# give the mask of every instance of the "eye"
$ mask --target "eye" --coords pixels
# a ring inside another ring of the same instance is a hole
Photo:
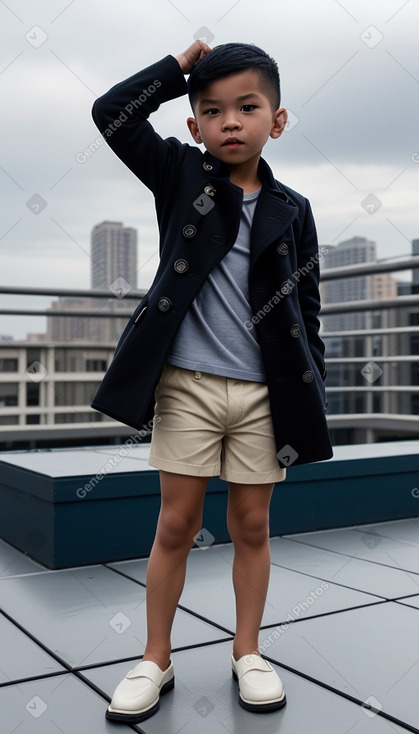
[[[202,114],[206,114],[210,116],[213,116],[219,113],[219,110],[216,108],[211,108],[207,110]]]
[[[243,105],[241,109],[245,112],[250,112],[257,108],[257,105],[251,104],[245,104],[247,105]]]

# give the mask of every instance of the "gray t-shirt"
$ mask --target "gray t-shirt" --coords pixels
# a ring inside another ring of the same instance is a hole
[[[232,248],[211,272],[186,313],[173,343],[167,362],[180,367],[249,381],[266,382],[260,347],[256,339],[255,329],[248,330],[245,325],[253,316],[249,302],[249,286],[250,236],[253,217],[259,191],[248,194],[244,194],[240,225],[237,239]]]

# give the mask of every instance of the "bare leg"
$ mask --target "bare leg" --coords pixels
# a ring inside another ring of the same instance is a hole
[[[269,508],[274,484],[249,485],[230,483],[227,517],[228,529],[234,545],[235,553],[233,567],[233,583],[236,601],[236,632],[233,648],[233,656],[237,660],[244,655],[258,651],[258,636],[265,606],[270,574],[269,517]]]
[[[171,646],[171,631],[176,608],[183,589],[185,579],[187,559],[190,550],[194,544],[193,538],[201,528],[204,499],[209,477],[196,477],[160,471],[161,495],[161,506],[154,543],[148,560],[146,586],[147,612],[147,642],[143,660],[153,660],[163,671],[169,666]]]

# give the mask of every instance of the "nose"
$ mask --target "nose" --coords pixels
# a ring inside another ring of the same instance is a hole
[[[222,125],[222,129],[225,130],[241,129],[241,124],[240,122],[234,114],[230,114],[224,118]]]

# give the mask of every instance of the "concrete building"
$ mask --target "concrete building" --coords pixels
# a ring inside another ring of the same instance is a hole
[[[375,300],[396,298],[398,294],[398,281],[393,275],[386,273],[376,274],[372,275],[372,299]]]
[[[415,269],[413,272],[412,283],[412,293],[419,293],[419,269]],[[412,255],[419,255],[419,239],[412,239]]]
[[[358,427],[346,428],[332,428],[333,443],[354,443],[397,439],[408,430],[409,419],[419,415],[419,306],[410,305],[396,308],[388,308],[366,312],[322,317],[323,328],[322,336],[326,344],[328,404],[328,416],[342,416],[341,423],[356,424],[355,416],[360,416]],[[396,298],[400,295],[409,295],[412,291],[412,285],[406,281],[398,282],[392,274],[384,273],[363,277],[368,280],[363,289],[370,299],[379,300]],[[339,279],[329,290],[327,281],[323,285],[323,303],[333,303],[325,298],[325,293],[332,294],[337,302],[363,300],[356,297],[358,287],[342,289],[342,297],[338,298]],[[392,415],[399,420],[399,428],[394,428],[394,435],[389,434],[389,419]],[[369,424],[375,423],[374,428],[363,428],[361,416],[369,419]],[[373,254],[373,249],[367,249],[361,256]],[[406,426],[401,428],[402,416],[406,416]],[[356,238],[355,246],[362,246],[361,238]],[[409,430],[415,429],[414,419]],[[386,417],[386,421],[380,420],[380,416]]]
[[[92,330],[94,327],[89,317],[77,316],[77,310],[84,310],[93,308],[92,298],[76,298],[62,297],[57,300],[52,302],[48,312],[59,310],[69,310],[74,311],[74,316],[69,317],[59,316],[47,316],[47,340],[53,342],[69,342],[73,341],[84,342],[97,341],[97,339],[92,339]]]
[[[354,237],[335,246],[327,245],[328,252],[324,256],[321,265],[322,269],[336,268],[363,263],[377,261],[376,243],[368,240],[363,237]],[[325,282],[321,286],[322,303],[338,303],[372,299],[373,295],[373,276],[362,276]],[[331,332],[349,329],[361,329],[366,327],[366,317],[364,313],[355,313],[351,314],[324,316],[323,321],[324,329]]]
[[[9,344],[0,341],[0,450],[6,450],[42,446],[74,445],[113,442],[119,437],[133,433],[132,429],[117,422],[90,408],[90,402],[113,356],[114,345],[96,345],[41,342],[37,344],[18,341]]]
[[[47,341],[53,342],[80,343],[79,342],[115,345],[126,324],[130,314],[135,310],[135,301],[129,300],[86,298],[61,298],[51,303],[51,308],[46,310],[50,312],[57,310],[71,310],[72,316],[54,315],[47,316]],[[77,315],[77,311],[84,312],[88,310],[92,310],[98,313],[103,310],[110,311],[124,311],[124,316],[109,318],[82,315]]]
[[[120,222],[105,221],[93,227],[91,234],[91,288],[109,290],[110,299],[70,298],[60,298],[52,303],[50,310],[74,310],[74,316],[47,316],[47,340],[55,342],[78,342],[115,344],[128,319],[126,314],[120,318],[98,318],[81,315],[77,317],[77,310],[82,311],[93,309],[99,312],[102,309],[116,311],[120,310],[133,312],[135,305],[134,301],[124,301],[124,297],[129,291],[137,289],[137,232],[134,228],[126,227]]]
[[[137,289],[137,232],[134,228],[126,227],[120,222],[105,221],[93,227],[91,234],[91,287],[103,289],[109,288],[112,293],[116,294],[127,289]]]

